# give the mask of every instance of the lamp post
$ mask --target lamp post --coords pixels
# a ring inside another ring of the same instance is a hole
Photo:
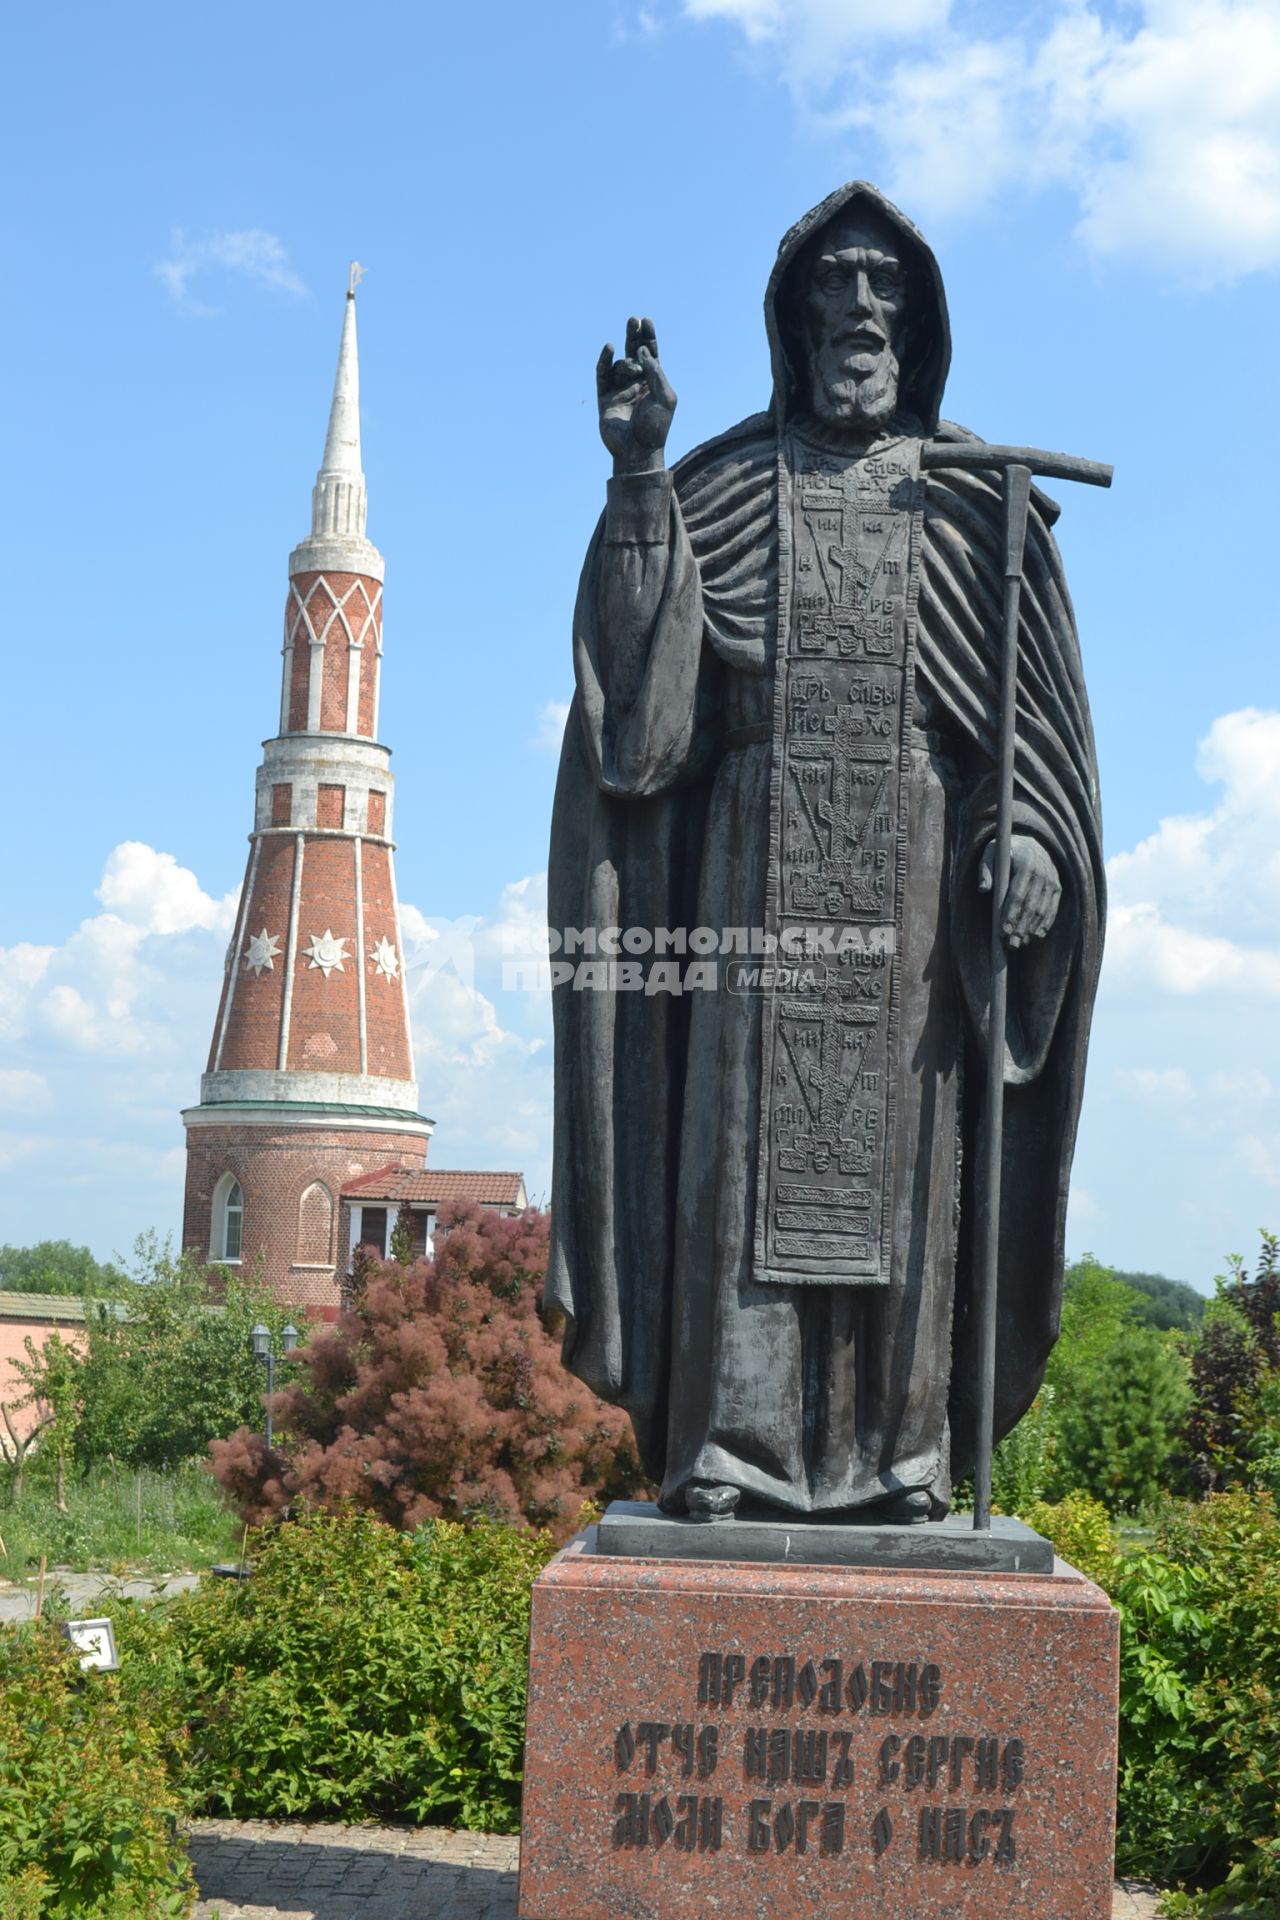
[[[253,1327],[251,1335],[253,1350],[256,1358],[265,1361],[267,1370],[266,1419],[266,1449],[271,1451],[273,1436],[273,1406],[275,1354],[270,1329],[261,1321]],[[281,1331],[280,1341],[282,1353],[287,1356],[295,1350],[300,1337],[297,1329],[289,1321]]]

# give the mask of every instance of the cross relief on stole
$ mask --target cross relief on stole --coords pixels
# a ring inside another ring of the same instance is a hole
[[[763,1023],[764,1087],[755,1278],[782,1284],[886,1284],[889,1271],[902,876],[906,854],[905,774],[913,664],[914,562],[919,494],[917,442],[901,441],[848,465],[807,456],[793,444],[789,615],[774,729],[775,799],[771,821],[770,896],[788,956],[784,989],[766,1003]]]

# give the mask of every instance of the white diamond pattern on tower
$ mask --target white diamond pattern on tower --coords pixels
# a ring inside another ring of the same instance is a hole
[[[327,928],[323,935],[312,934],[310,946],[304,950],[304,956],[309,962],[311,970],[322,970],[327,981],[331,971],[345,972],[344,962],[350,957],[346,951],[346,936],[335,936]]]
[[[369,952],[369,960],[380,975],[388,980],[396,980],[399,974],[399,960],[395,947],[384,935]]]
[[[251,970],[259,978],[264,970],[274,971],[274,960],[281,956],[281,937],[269,934],[264,925],[260,933],[251,935],[248,940],[244,963],[247,970]]]

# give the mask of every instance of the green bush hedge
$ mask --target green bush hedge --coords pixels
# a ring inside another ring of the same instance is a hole
[[[77,1657],[51,1623],[0,1628],[0,1913],[8,1920],[49,1920],[74,1915],[89,1920],[172,1920],[189,1912],[194,1898],[189,1865],[176,1830],[176,1797],[167,1777],[161,1742],[148,1718],[111,1673],[81,1674]]]
[[[549,1538],[494,1524],[470,1528],[439,1521],[407,1536],[368,1515],[316,1516],[289,1523],[267,1538],[249,1582],[206,1581],[199,1590],[145,1607],[122,1601],[114,1609],[125,1679],[141,1710],[160,1724],[187,1728],[179,1759],[190,1808],[248,1817],[402,1818],[507,1833],[518,1829],[531,1582],[553,1551]]]
[[[1120,1870],[1180,1888],[1165,1905],[1170,1914],[1210,1914],[1225,1907],[1256,1915],[1280,1913],[1280,1517],[1270,1494],[1239,1491],[1170,1510],[1148,1548],[1116,1552],[1104,1507],[1080,1498],[1028,1515],[1064,1556],[1103,1584],[1122,1612],[1117,1864]]]
[[[168,1729],[167,1762],[189,1808],[260,1817],[402,1818],[508,1832],[518,1830],[530,1586],[552,1551],[550,1539],[490,1523],[469,1529],[440,1521],[407,1536],[368,1515],[313,1516],[281,1527],[261,1547],[252,1581],[206,1581],[200,1590],[148,1606],[114,1604],[123,1669],[114,1694],[138,1727]],[[1118,1857],[1119,1869],[1179,1887],[1168,1911],[1207,1914],[1228,1900],[1245,1913],[1280,1913],[1280,1519],[1270,1495],[1241,1491],[1170,1511],[1149,1545],[1122,1551],[1105,1508],[1083,1495],[1027,1513],[1064,1555],[1107,1589],[1123,1612]],[[10,1850],[0,1867],[17,1873],[33,1856]],[[149,1732],[145,1751],[154,1770],[163,1747]],[[0,1912],[26,1919],[17,1893]],[[175,1911],[136,1904],[130,1916]]]

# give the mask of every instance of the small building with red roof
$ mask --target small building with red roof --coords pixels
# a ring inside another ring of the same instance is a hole
[[[414,1224],[414,1258],[430,1254],[439,1210],[447,1204],[472,1203],[506,1215],[522,1213],[529,1205],[524,1179],[520,1173],[494,1171],[411,1169],[393,1163],[345,1183],[340,1195],[340,1238],[346,1250],[348,1267],[356,1245],[368,1246],[385,1258],[401,1207],[407,1208]]]

